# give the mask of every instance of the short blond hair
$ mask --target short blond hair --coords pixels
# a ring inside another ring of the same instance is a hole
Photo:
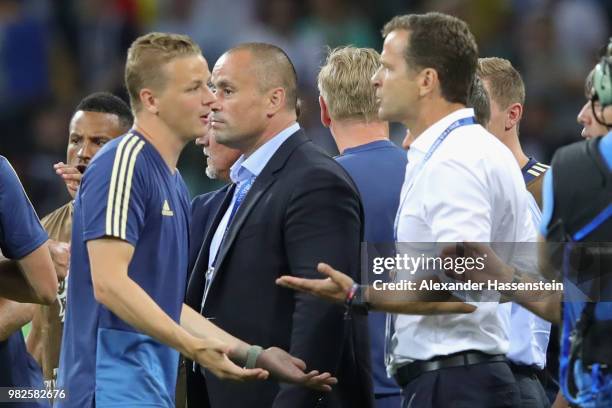
[[[524,83],[520,74],[512,65],[510,61],[502,58],[493,57],[491,58],[479,58],[478,63],[477,75],[483,80],[488,81],[490,89],[490,93],[489,97],[495,101],[502,109],[508,108],[511,104],[516,103],[524,104],[525,98],[525,88]]]
[[[166,77],[163,71],[163,66],[175,58],[193,55],[201,55],[201,49],[189,36],[167,33],[153,32],[139,37],[133,42],[128,50],[125,72],[125,84],[129,95],[131,108],[134,112],[138,112],[141,107],[139,94],[142,88],[164,89]]]
[[[318,75],[318,85],[319,91],[326,103],[331,117],[336,120],[351,119],[363,120],[368,122],[377,120],[378,106],[375,95],[375,89],[371,82],[372,77],[380,65],[380,56],[375,50],[368,48],[359,48],[349,46],[332,49]]]

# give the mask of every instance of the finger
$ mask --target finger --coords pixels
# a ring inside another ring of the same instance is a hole
[[[316,374],[312,376],[312,380],[317,381],[324,382],[328,379],[332,377],[330,373],[326,372],[322,373],[320,373],[317,371],[310,372]]]
[[[302,371],[304,371],[306,368],[306,363],[302,360],[296,357],[291,356],[291,359],[294,365]]]
[[[56,168],[56,173],[61,174],[67,173],[72,174],[82,174],[76,166],[72,166],[64,165],[65,166],[57,167]]]
[[[307,279],[290,276],[282,276],[276,280],[276,283],[281,286],[296,290],[303,291],[311,293],[316,292],[317,286],[317,280],[312,279]]]
[[[318,370],[313,370],[309,372],[304,374],[303,376],[304,380],[309,380],[321,374],[320,373]]]
[[[315,381],[313,378],[306,383],[302,384],[306,387],[316,390],[326,392],[330,392],[332,389],[331,384],[328,384],[324,382],[319,381]]]
[[[80,182],[82,179],[82,174],[78,173],[77,174],[67,173],[61,174],[57,173],[67,182],[75,182],[80,183]]]
[[[317,266],[317,270],[321,273],[327,276],[332,280],[337,283],[344,283],[350,285],[349,281],[352,281],[352,279],[343,273],[333,268],[329,265],[325,263],[319,263]]]
[[[323,373],[319,375],[312,378],[306,386],[328,392],[331,391],[333,385],[336,385],[338,382],[337,378],[333,377],[328,373]]]

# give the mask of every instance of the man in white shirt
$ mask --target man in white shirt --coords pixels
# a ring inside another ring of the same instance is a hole
[[[522,117],[525,98],[525,88],[520,74],[507,59],[500,58],[479,58],[477,75],[481,79],[490,103],[491,111],[490,119],[482,124],[511,150],[521,169],[526,186],[533,199],[530,203],[534,225],[539,226],[541,218],[542,183],[546,171],[549,167],[526,155],[519,141],[519,125]],[[547,350],[552,325],[514,302],[511,308],[510,328],[510,347],[507,356],[518,384],[522,402],[522,406],[532,408],[544,408],[550,406],[550,402],[538,377],[546,365]]]
[[[534,238],[535,230],[529,214],[528,198],[520,171],[510,150],[473,120],[473,109],[466,109],[468,92],[476,71],[478,50],[474,39],[464,21],[438,13],[394,17],[383,29],[385,39],[382,56],[382,66],[373,78],[380,104],[379,119],[404,123],[414,137],[408,155],[408,164],[396,222],[396,241],[401,242],[526,242]],[[404,407],[519,407],[519,397],[515,382],[504,355],[508,350],[508,324],[511,306],[494,303],[478,303],[474,313],[435,316],[403,315],[396,316],[388,369],[403,389]],[[352,282],[325,264],[318,269],[332,278],[311,283],[307,288],[300,280],[283,278],[278,282],[337,301],[335,288],[353,300]],[[374,290],[365,292],[367,302],[380,309],[382,302],[372,297]]]

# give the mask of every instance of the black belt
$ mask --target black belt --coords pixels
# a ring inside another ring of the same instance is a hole
[[[513,373],[517,375],[532,376],[539,376],[542,370],[536,365],[530,365],[516,364],[510,361],[509,360],[509,365]]]
[[[494,355],[488,354],[478,351],[467,351],[445,356],[435,357],[429,360],[413,362],[398,368],[394,376],[399,386],[403,387],[422,374],[429,372],[447,368],[475,365],[477,364],[497,362],[507,362],[505,355]]]

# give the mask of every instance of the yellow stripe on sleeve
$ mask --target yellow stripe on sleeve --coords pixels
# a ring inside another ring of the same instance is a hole
[[[128,170],[123,200],[122,211],[120,223],[121,227],[120,236],[121,239],[125,240],[126,238],[127,218],[129,201],[130,197],[132,182],[133,173],[137,157],[139,153],[144,146],[145,142],[144,141],[140,141],[130,156],[130,160],[128,164]]]
[[[111,236],[120,237],[120,227],[121,205],[125,193],[126,185],[126,179],[128,163],[131,161],[132,156],[134,153],[134,147],[138,141],[138,137],[134,136],[128,142],[125,148],[126,152],[123,156],[124,157],[121,161],[119,171],[117,177],[117,194],[115,195],[112,213],[113,226]]]
[[[113,207],[115,200],[115,192],[117,184],[117,179],[121,161],[122,154],[126,143],[134,136],[132,135],[126,135],[123,139],[119,144],[115,153],[115,157],[112,170],[107,202],[106,215],[106,235],[113,235],[112,231]]]

